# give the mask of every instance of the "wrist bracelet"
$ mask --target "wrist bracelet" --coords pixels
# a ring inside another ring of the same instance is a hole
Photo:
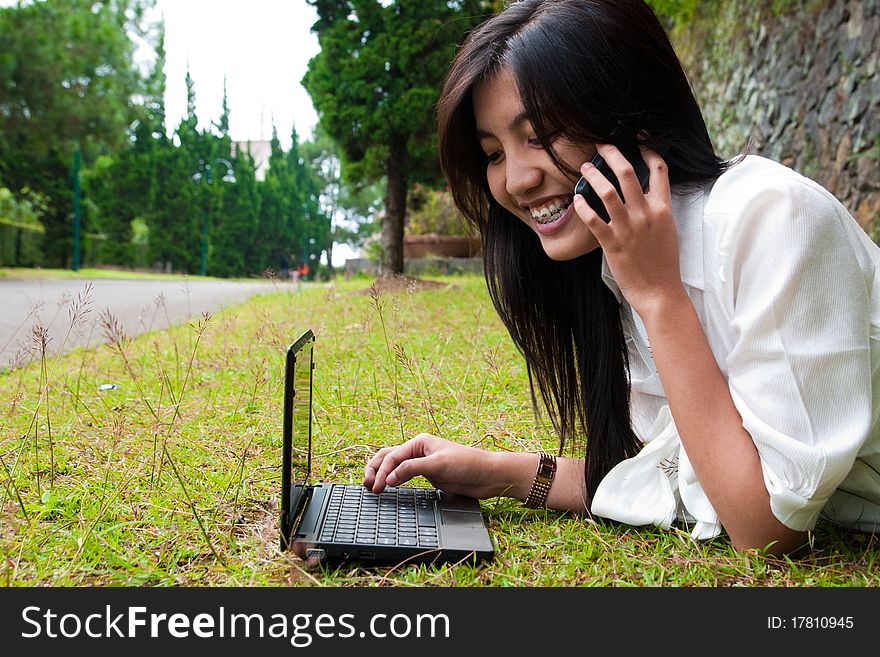
[[[545,506],[547,497],[555,476],[556,470],[556,456],[543,452],[539,454],[539,461],[534,481],[524,504],[528,508],[542,508]]]

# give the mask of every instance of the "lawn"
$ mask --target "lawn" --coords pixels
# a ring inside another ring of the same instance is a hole
[[[735,553],[725,538],[695,544],[686,532],[626,527],[551,511],[526,510],[515,500],[495,499],[482,502],[498,557],[485,565],[312,568],[278,548],[283,364],[286,347],[307,327],[316,332],[316,477],[358,483],[366,459],[378,448],[424,431],[490,449],[555,450],[553,434],[533,416],[524,366],[491,306],[481,277],[433,277],[430,284],[375,289],[368,278],[280,291],[181,326],[129,339],[106,313],[98,321],[110,344],[57,356],[41,342],[39,327],[33,332],[31,365],[0,374],[0,481],[2,493],[0,585],[11,586],[149,585],[224,586],[786,586],[873,587],[879,585],[876,539],[820,524],[812,536],[812,549],[797,560],[777,559],[755,552]],[[83,326],[95,319],[86,298],[71,308]]]

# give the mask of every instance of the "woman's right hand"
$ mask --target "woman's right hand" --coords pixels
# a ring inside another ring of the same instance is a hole
[[[379,493],[387,486],[398,486],[417,476],[424,476],[434,487],[447,492],[483,499],[508,493],[509,485],[503,482],[503,476],[498,471],[498,454],[486,450],[463,445],[425,433],[423,433],[399,446],[381,448],[366,465],[363,486],[375,493]]]

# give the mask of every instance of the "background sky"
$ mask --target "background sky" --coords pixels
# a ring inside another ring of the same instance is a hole
[[[303,0],[157,0],[155,12],[165,20],[167,126],[172,130],[178,126],[186,111],[185,75],[188,66],[195,85],[196,107],[200,128],[218,120],[222,110],[223,86],[226,77],[227,99],[230,111],[230,135],[234,141],[270,139],[274,122],[284,150],[290,147],[291,128],[295,125],[300,140],[310,136],[318,119],[310,98],[300,83],[310,60],[319,50],[317,37],[311,33],[311,26],[317,19],[314,9]]]

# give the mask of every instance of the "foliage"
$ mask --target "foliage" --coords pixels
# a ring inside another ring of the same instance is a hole
[[[289,165],[295,169],[297,184],[302,193],[304,213],[303,262],[307,264],[312,272],[311,278],[313,278],[320,262],[322,252],[326,254],[329,268],[333,245],[332,226],[332,218],[321,205],[320,198],[323,186],[323,180],[319,171],[299,151],[298,144],[295,143],[288,155]]]
[[[290,267],[295,266],[298,257],[302,254],[305,241],[305,211],[307,204],[306,194],[302,184],[303,172],[299,164],[296,150],[297,136],[295,129],[291,136],[292,148],[289,154],[284,153],[277,135],[277,131],[273,129],[268,171],[261,187],[260,226],[259,231],[260,251],[267,267],[283,269],[283,265]]]
[[[6,185],[17,200],[17,209],[30,208],[46,230],[37,232],[24,228],[4,229],[4,251],[17,265],[64,266],[71,258],[73,192],[72,155],[78,144],[82,153],[82,251],[90,261],[127,267],[138,266],[193,274],[201,271],[203,242],[206,246],[206,272],[229,276],[261,275],[267,268],[279,269],[282,252],[292,258],[302,256],[306,245],[315,259],[331,248],[329,220],[318,207],[320,183],[299,153],[295,129],[290,152],[284,153],[275,139],[267,180],[256,180],[253,159],[243,151],[234,155],[228,131],[230,111],[224,95],[222,116],[210,129],[200,129],[195,110],[194,82],[187,72],[187,114],[169,137],[164,108],[165,77],[164,23],[145,24],[144,11],[154,0],[110,0],[84,4],[71,0],[50,0],[0,8],[0,186]],[[143,36],[156,55],[151,69],[142,72],[133,65],[133,35]],[[222,160],[231,162],[237,184],[225,184]],[[42,254],[34,237],[46,245]],[[206,175],[213,165],[218,175]]]
[[[382,210],[382,192],[380,188],[384,180],[368,185],[355,184],[343,179],[341,163],[337,145],[320,124],[316,128],[312,139],[302,145],[301,153],[316,177],[320,192],[318,196],[318,207],[322,215],[330,219],[328,262],[332,261],[333,244],[340,243],[359,246],[378,229],[375,218]]]
[[[699,0],[646,0],[661,20],[666,23],[667,28],[677,25],[684,25],[688,23],[693,19],[697,6]]]
[[[8,189],[0,186],[0,222],[35,229],[41,232],[43,229],[38,219],[39,213],[39,199],[23,198],[18,198]]]
[[[463,219],[452,201],[451,194],[446,190],[437,190],[428,188],[420,184],[415,184],[410,192],[409,205],[411,210],[407,219],[407,233],[414,235],[420,235],[433,233],[443,235],[471,236],[471,234]]]
[[[123,263],[130,262],[132,257],[131,245],[132,237],[131,218],[127,222],[123,217],[133,218],[138,216],[138,209],[145,207],[143,191],[148,188],[137,165],[138,156],[133,150],[122,152],[116,159],[106,155],[99,157],[93,166],[84,173],[83,187],[87,190],[86,195],[88,202],[91,229],[100,233],[107,238],[100,257],[100,262]]]
[[[128,32],[144,32],[140,25],[144,10],[152,0],[113,0],[84,3],[73,0],[49,0],[0,8],[0,182],[21,198],[35,191],[45,198],[48,211],[41,216],[46,229],[45,253],[48,263],[61,265],[70,255],[72,197],[71,172],[74,151],[78,143],[87,164],[103,153],[117,152],[128,146],[128,130],[141,111],[132,99],[147,95],[145,83],[133,62],[133,45]]]
[[[305,214],[317,193],[312,177],[297,152],[295,129],[292,135],[293,147],[285,155],[274,135],[266,179],[257,180],[255,163],[247,148],[233,148],[228,132],[229,112],[224,94],[222,117],[212,128],[200,131],[195,110],[194,82],[187,72],[188,111],[170,140],[165,133],[163,105],[153,106],[136,128],[132,149],[99,161],[84,175],[94,228],[106,236],[103,262],[132,266],[150,264],[153,268],[193,274],[201,272],[203,247],[206,273],[217,276],[245,276],[262,274],[268,269],[281,269],[281,255],[300,252],[305,236]],[[162,41],[152,75],[156,88],[164,88]],[[317,241],[318,253],[325,248],[324,241]],[[316,227],[321,225],[321,217],[315,217]],[[230,172],[236,182],[229,182]]]
[[[323,127],[339,146],[346,178],[354,182],[374,182],[384,177],[386,182],[385,213],[382,224],[383,268],[388,272],[403,273],[402,246],[407,190],[411,182],[436,182],[439,178],[434,129],[434,108],[443,76],[458,44],[469,29],[482,19],[482,3],[474,1],[450,2],[446,0],[398,0],[394,2],[380,2],[376,0],[308,0],[316,9],[319,17],[313,28],[319,39],[322,51],[311,60],[303,82],[311,96]]]
[[[234,184],[223,184],[220,173],[214,174],[214,183],[222,191],[217,211],[209,210],[208,224],[210,250],[208,254],[207,269],[213,275],[224,277],[248,275],[252,268],[265,264],[266,259],[260,249],[259,231],[260,201],[255,163],[249,152],[241,151],[233,160]]]
[[[0,266],[14,266],[20,264],[32,266],[40,262],[42,257],[42,245],[44,229],[38,219],[38,215],[33,202],[27,199],[17,199],[8,189],[0,187]]]

